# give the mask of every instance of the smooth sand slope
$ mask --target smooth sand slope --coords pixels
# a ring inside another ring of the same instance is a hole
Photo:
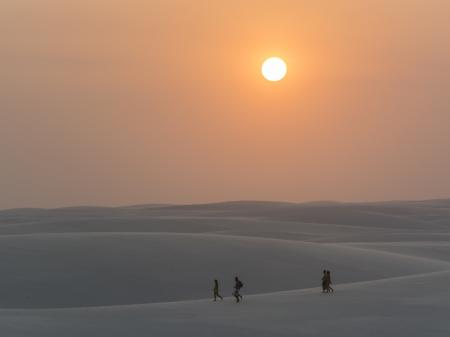
[[[80,207],[50,210],[26,209],[0,211],[0,269],[0,336],[308,336],[449,336],[450,280],[450,203],[446,200],[418,202],[398,202],[371,204],[350,204],[322,203],[300,204],[257,202],[237,202],[187,206],[151,205],[117,208]],[[232,277],[237,274],[244,280],[244,302],[238,305],[229,297],[222,302],[211,302],[212,279],[221,279],[221,293],[228,297],[232,290]],[[336,292],[331,295],[321,294],[319,287],[322,268],[332,269]]]

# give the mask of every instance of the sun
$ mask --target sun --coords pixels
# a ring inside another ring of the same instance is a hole
[[[266,80],[274,82],[282,80],[286,75],[287,73],[287,66],[284,60],[278,57],[270,57],[263,62],[261,69],[262,74]]]

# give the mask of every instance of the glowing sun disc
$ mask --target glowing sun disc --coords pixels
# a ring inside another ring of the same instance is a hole
[[[285,62],[281,58],[277,57],[270,57],[264,61],[262,65],[261,70],[263,77],[269,81],[279,81],[283,79],[286,75],[287,71],[287,66]]]

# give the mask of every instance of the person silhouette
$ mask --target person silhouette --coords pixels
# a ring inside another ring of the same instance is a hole
[[[334,290],[331,286],[332,283],[331,278],[331,273],[328,269],[326,272],[326,276],[327,282],[326,280],[327,286],[327,292],[334,292]]]
[[[325,293],[327,289],[328,285],[327,284],[327,271],[325,270],[323,270],[323,275],[321,281],[322,279],[322,292]]]
[[[223,299],[223,298],[219,293],[219,284],[217,279],[214,279],[214,289],[213,287],[214,301],[218,300],[217,299],[217,297],[221,299],[222,301]]]
[[[240,290],[243,286],[243,284],[236,275],[235,279],[235,283],[233,295],[236,299],[236,303],[239,303],[243,298],[241,294],[240,295]]]

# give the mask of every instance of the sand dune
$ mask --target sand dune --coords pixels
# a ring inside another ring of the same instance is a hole
[[[0,336],[333,336],[449,336],[450,330],[447,315],[450,306],[448,284],[450,277],[450,201],[432,201],[365,204],[320,203],[298,204],[262,202],[236,202],[202,205],[144,205],[114,208],[78,207],[51,210],[23,209],[0,211],[0,271]],[[210,302],[212,279],[218,277],[221,281],[223,295],[229,296],[232,286],[232,277],[237,274],[244,280],[244,303],[236,305],[230,297],[219,303]],[[332,295],[321,294],[319,287],[322,268],[332,269],[336,292]]]
[[[232,291],[232,277],[239,274],[246,282],[249,294],[313,287],[317,284],[324,266],[337,271],[334,276],[336,282],[351,282],[440,270],[450,265],[444,262],[398,254],[347,246],[269,239],[201,234],[128,233],[68,233],[64,234],[44,234],[0,236],[1,268],[8,277],[0,279],[0,307],[23,308],[38,308],[109,305],[172,301],[187,299],[204,298],[210,296],[211,280],[216,277],[222,280],[223,292],[228,296]]]
[[[0,310],[0,323],[3,335],[20,337],[31,336],[183,336],[315,336],[319,337],[346,336],[350,337],[373,336],[410,336],[414,337],[431,336],[448,336],[450,332],[448,318],[450,289],[430,286],[438,284],[447,284],[450,280],[450,271],[341,285],[339,291],[332,295],[319,294],[317,288],[261,295],[247,296],[244,303],[237,305],[228,299],[223,303],[214,303],[209,300],[205,300],[139,305],[86,308],[35,310]]]

